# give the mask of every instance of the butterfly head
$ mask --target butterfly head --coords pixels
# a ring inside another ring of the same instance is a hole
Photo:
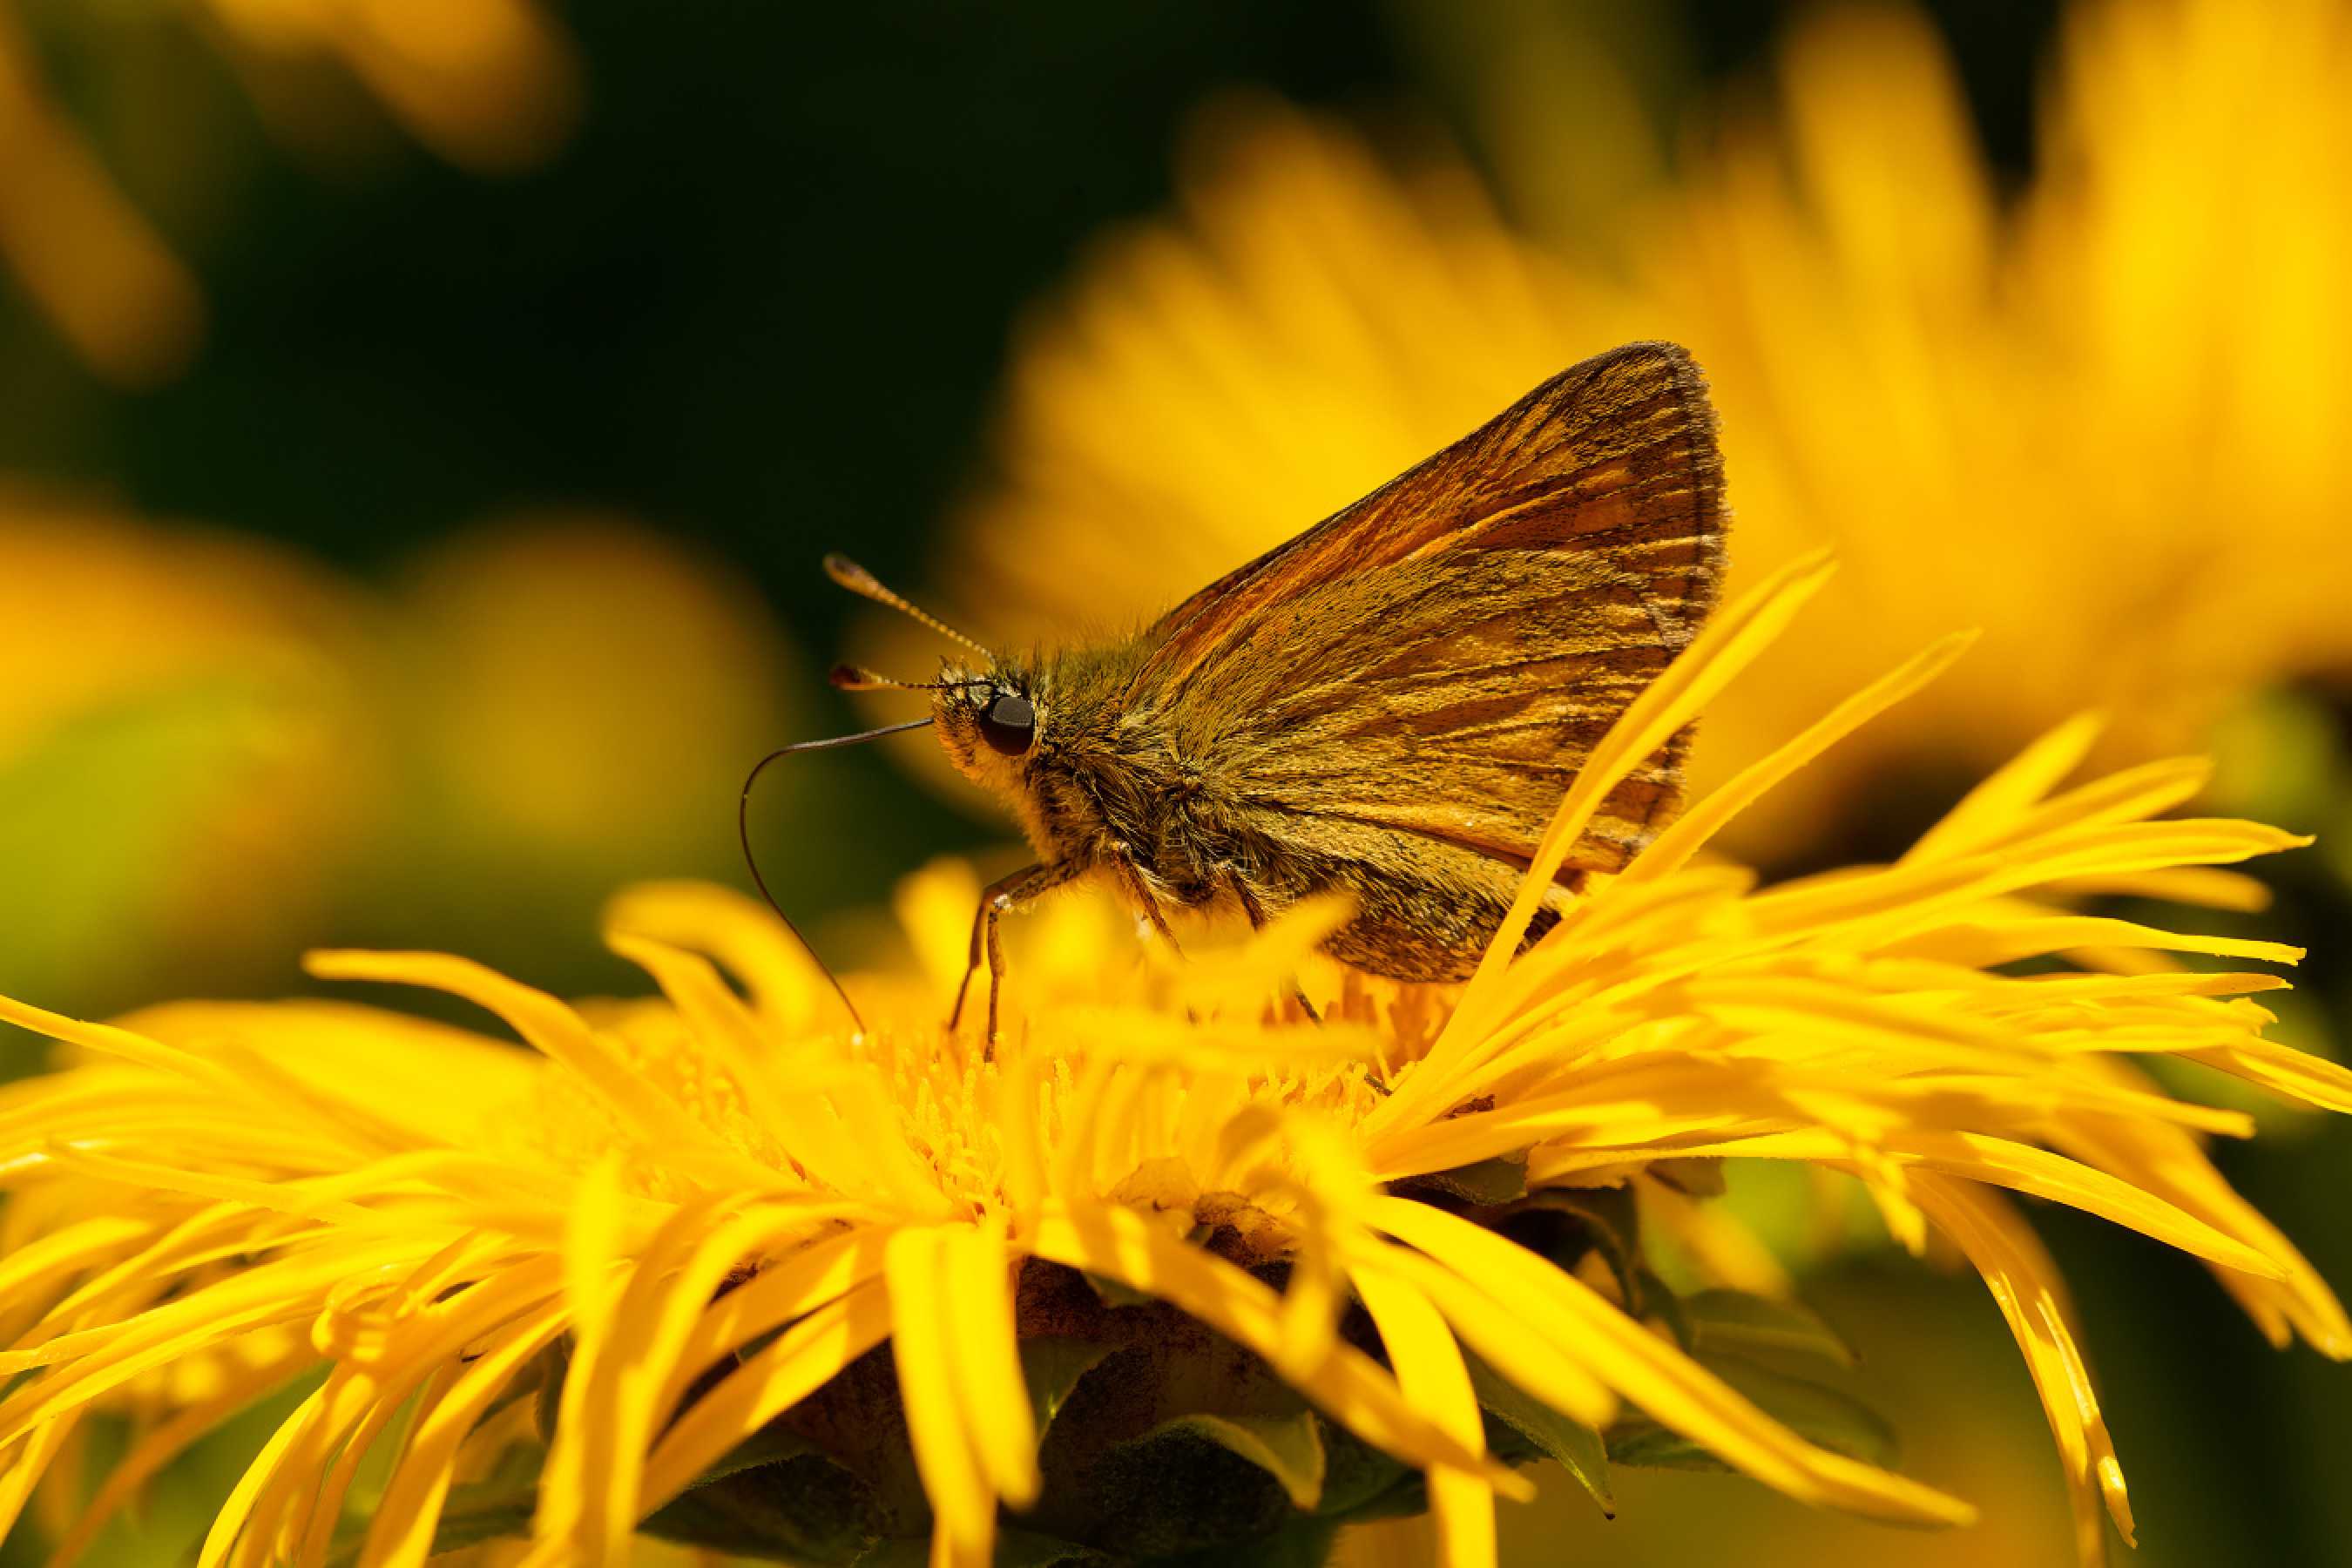
[[[1018,662],[998,655],[886,587],[862,568],[836,554],[824,560],[826,573],[845,587],[904,613],[922,625],[963,646],[981,661],[946,658],[937,681],[919,683],[894,680],[854,666],[837,667],[832,683],[844,689],[921,689],[932,693],[932,721],[950,759],[964,775],[987,787],[1010,790],[1020,784],[1022,761],[1035,748],[1045,719],[1041,673],[1033,663]]]
[[[931,699],[936,731],[950,760],[964,775],[985,787],[1006,791],[1018,787],[1026,761],[1035,752],[1045,724],[1045,699],[1034,669],[992,658],[985,668],[976,669],[948,661]]]

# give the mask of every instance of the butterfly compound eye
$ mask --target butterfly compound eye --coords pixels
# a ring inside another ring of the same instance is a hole
[[[999,694],[978,721],[982,738],[995,751],[1009,756],[1024,753],[1034,741],[1035,715],[1032,702],[1018,695],[1008,692]]]

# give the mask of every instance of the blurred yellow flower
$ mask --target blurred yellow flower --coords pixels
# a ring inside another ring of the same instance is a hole
[[[672,863],[725,836],[723,806],[779,718],[784,650],[758,595],[715,563],[617,516],[548,512],[497,519],[417,554],[400,575],[388,706],[399,712],[406,750],[452,820],[488,843],[474,847],[595,868],[623,822],[638,863]]]
[[[580,108],[582,72],[572,44],[559,22],[536,0],[203,0],[205,6],[246,48],[274,58],[334,58],[359,79],[414,136],[453,163],[485,173],[504,173],[536,165],[554,151],[571,131]]]
[[[388,593],[373,592],[288,550],[248,536],[156,524],[30,496],[0,498],[0,986],[112,1006],[165,984],[236,991],[355,912],[376,933],[426,923],[483,935],[589,910],[617,880],[679,868],[715,871],[733,863],[723,804],[783,720],[784,647],[758,597],[691,551],[614,516],[544,513],[483,522],[414,556]]]
[[[228,43],[265,120],[289,137],[311,142],[333,138],[315,92],[289,91],[285,76],[332,61],[350,71],[412,135],[451,162],[481,173],[509,173],[538,165],[565,140],[579,114],[583,72],[568,34],[533,0],[201,0],[205,34]],[[93,374],[128,387],[152,385],[180,373],[199,347],[206,315],[198,281],[150,222],[121,193],[81,130],[58,105],[41,80],[35,44],[11,7],[0,9],[0,143],[9,153],[0,175],[0,259]],[[125,16],[109,10],[100,20],[118,26]],[[59,8],[60,17],[81,20],[75,8]]]
[[[125,385],[146,385],[167,378],[184,367],[203,333],[204,308],[197,282],[147,221],[116,189],[98,157],[51,100],[39,78],[31,45],[11,8],[0,11],[0,144],[8,150],[6,168],[0,175],[0,257],[58,331],[95,374]]]
[[[1852,1174],[1915,1249],[1934,1231],[1965,1252],[1994,1290],[2040,1389],[2074,1498],[2084,1561],[2130,1516],[2060,1284],[2003,1188],[2095,1213],[2200,1257],[2269,1335],[2352,1355],[2352,1324],[2305,1261],[2214,1172],[2198,1135],[2249,1132],[2247,1117],[2168,1097],[2131,1058],[2187,1058],[2309,1103],[2352,1110],[2352,1074],[2263,1039],[2265,973],[2191,972],[2146,961],[2181,952],[2286,963],[2297,950],[2066,914],[2048,895],[2096,879],[2192,892],[2221,866],[2301,842],[2244,821],[2156,819],[2201,783],[2195,763],[2154,763],[2062,791],[2089,731],[2065,725],[1977,788],[1900,862],[1759,889],[1744,871],[1693,858],[1729,816],[1951,661],[1960,638],[1917,654],[1705,801],[1516,963],[1515,938],[1597,802],[1759,654],[1825,574],[1803,564],[1736,604],[1624,714],[1564,800],[1517,909],[1466,987],[1421,992],[1311,969],[1327,1026],[1286,1023],[1267,1003],[1345,910],[1308,910],[1223,956],[1122,963],[1116,927],[1058,911],[1045,963],[1015,969],[1006,1036],[992,1059],[938,1022],[969,908],[935,879],[903,900],[932,973],[852,977],[875,1031],[846,1038],[786,931],[729,891],[672,883],[622,896],[607,940],[658,984],[662,1000],[572,1006],[464,960],[418,952],[315,952],[314,974],[429,986],[483,1005],[535,1050],[350,1005],[173,1005],[104,1026],[6,1002],[0,1015],[76,1047],[76,1063],[0,1093],[11,1250],[0,1265],[0,1505],[12,1517],[47,1471],[68,1478],[96,1415],[131,1404],[141,1425],[72,1542],[84,1546],[145,1475],[236,1406],[292,1383],[301,1395],[222,1509],[200,1563],[420,1563],[433,1548],[518,1534],[526,1563],[623,1563],[635,1531],[835,1561],[929,1536],[933,1563],[989,1563],[999,1540],[1044,1563],[1076,1541],[1139,1556],[1239,1547],[1288,1525],[1315,1539],[1425,1473],[1445,1563],[1492,1563],[1495,1497],[1528,1490],[1487,1431],[1564,1460],[1605,1500],[1606,1460],[1687,1464],[1703,1451],[1795,1497],[1895,1521],[1959,1523],[1965,1504],[1865,1461],[1870,1422],[1811,1384],[1810,1416],[1777,1419],[1793,1382],[1742,1353],[1769,1345],[1840,1354],[1829,1332],[1793,1305],[1714,1290],[1677,1302],[1641,1266],[1632,1217],[1665,1226],[1733,1284],[1781,1287],[1694,1195],[1720,1158],[1789,1160]],[[2017,975],[2014,960],[2107,952],[2140,962]]]
[[[365,813],[366,734],[352,669],[363,637],[361,595],[329,574],[250,538],[158,527],[83,507],[16,497],[0,506],[0,974],[7,984],[120,1003],[167,976],[176,984],[220,983],[238,954],[278,951],[313,928],[323,889],[317,871]]]
[[[2341,520],[2352,507],[2352,296],[2351,13],[2326,0],[2084,0],[2069,12],[2032,184],[2013,204],[1998,199],[1950,66],[1930,26],[1910,8],[1831,8],[1799,26],[1781,48],[1777,115],[1739,114],[1693,144],[1678,178],[1527,235],[1502,222],[1462,166],[1427,152],[1407,175],[1391,174],[1345,131],[1258,105],[1210,120],[1183,167],[1181,216],[1110,240],[1015,347],[993,487],[970,510],[941,581],[956,612],[1007,637],[1151,613],[1383,481],[1560,366],[1612,342],[1665,336],[1689,345],[1711,377],[1740,507],[1734,558],[1748,580],[1825,542],[1849,565],[1831,605],[1840,631],[1776,658],[1767,694],[1711,723],[1698,762],[1719,778],[1933,626],[1982,626],[1985,647],[1955,679],[1767,805],[1739,843],[1784,850],[1834,821],[1834,804],[1869,776],[1980,770],[2086,700],[2113,712],[2112,754],[2127,759],[2191,743],[2262,687],[2352,667]],[[1500,183],[1524,205],[1580,167],[1653,168],[1623,93],[1563,89],[1529,61],[1591,59],[1563,49],[1496,49],[1486,84]]]

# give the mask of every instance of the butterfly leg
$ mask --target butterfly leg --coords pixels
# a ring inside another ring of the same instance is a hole
[[[956,995],[948,1026],[951,1033],[958,1026],[972,979],[981,967],[984,951],[991,974],[985,1051],[992,1053],[996,1034],[998,1000],[1004,967],[997,923],[1003,914],[1073,879],[1079,868],[1068,861],[1049,866],[1031,864],[989,884],[982,892],[972,924],[967,966]]]
[[[1269,921],[1263,905],[1244,879],[1236,875],[1228,879],[1254,931],[1263,931]],[[1308,999],[1294,975],[1290,982],[1291,996],[1309,1020],[1319,1026],[1322,1021],[1319,1013]]]
[[[1121,844],[1112,860],[1134,905],[1144,914],[1160,938],[1167,943],[1171,952],[1181,956],[1181,949],[1161,909],[1160,900],[1146,879],[1133,850]]]

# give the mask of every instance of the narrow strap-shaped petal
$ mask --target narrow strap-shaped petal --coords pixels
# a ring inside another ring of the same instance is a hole
[[[1131,1210],[1115,1205],[1083,1211],[1047,1210],[1029,1245],[1034,1255],[1105,1276],[1168,1301],[1269,1361],[1278,1349],[1279,1299],[1270,1287],[1233,1264],[1190,1244]],[[1295,1386],[1323,1411],[1368,1443],[1412,1464],[1444,1463],[1486,1474],[1501,1494],[1519,1500],[1532,1494],[1523,1477],[1468,1448],[1404,1398],[1391,1377],[1361,1352],[1341,1341],[1324,1360],[1299,1374]]]
[[[889,1239],[886,1268],[892,1316],[892,1353],[915,1460],[944,1541],[955,1562],[984,1561],[992,1545],[997,1499],[967,1426],[955,1378],[954,1315],[950,1296],[953,1275],[943,1256],[953,1234],[939,1227],[903,1229]]]
[[[2025,1358],[2060,1449],[2075,1523],[2077,1552],[2084,1568],[2102,1568],[2107,1560],[2101,1501],[2128,1544],[2134,1528],[2119,1463],[2068,1321],[2068,1313],[2054,1268],[2036,1239],[2000,1198],[1958,1181],[1929,1174],[1914,1182],[1914,1199],[1968,1257],[1992,1292]]]
[[[1405,1397],[1474,1450],[1485,1447],[1481,1414],[1461,1352],[1439,1311],[1425,1298],[1393,1277],[1370,1268],[1356,1275],[1356,1285],[1381,1336]],[[1428,1483],[1438,1538],[1440,1568],[1494,1568],[1496,1553],[1494,1489],[1479,1473],[1441,1465],[1431,1468]]]
[[[1550,1332],[1531,1331],[1523,1303],[1500,1300],[1473,1279],[1413,1249],[1376,1239],[1350,1250],[1350,1278],[1360,1284],[1367,1273],[1387,1274],[1402,1280],[1442,1313],[1455,1335],[1514,1384],[1545,1405],[1596,1430],[1608,1426],[1621,1412],[1619,1397],[1578,1359],[1576,1349]]]
[[[1634,885],[1656,881],[1675,873],[1745,808],[1857,729],[1932,681],[1978,640],[1979,633],[1970,630],[1947,636],[1845,700],[1828,714],[1700,800],[1660,834],[1622,873],[1621,882]]]
[[[744,893],[717,884],[702,882],[659,882],[636,885],[615,896],[606,906],[603,921],[607,931],[631,932],[713,957],[746,984],[762,1020],[783,1038],[802,1035],[820,1013],[829,992],[814,959],[782,926]]]
[[[1906,864],[1923,864],[1967,853],[2003,830],[2081,764],[2106,724],[2103,716],[2086,712],[2067,719],[2035,740],[2010,762],[1974,786],[1939,822],[1916,841],[1904,858]]]
[[[1587,1344],[1583,1358],[1592,1372],[1661,1424],[1709,1447],[1727,1462],[1790,1495],[1871,1515],[1923,1523],[1955,1524],[1971,1521],[1975,1510],[1933,1489],[1817,1447],[1782,1426],[1673,1346],[1578,1280],[1521,1247],[1458,1215],[1404,1198],[1385,1198],[1372,1205],[1371,1222],[1451,1268],[1525,1301],[1527,1313],[1549,1315],[1558,1333],[1574,1333]]]
[[[550,994],[518,983],[468,960],[431,952],[320,950],[305,954],[305,970],[321,979],[369,980],[428,987],[469,1000],[501,1017],[536,1048],[576,1075],[617,1119],[650,1148],[701,1147],[719,1160],[741,1166],[756,1185],[772,1177],[629,1066],[609,1042],[600,1037],[573,1009]]]
[[[641,1516],[654,1512],[686,1489],[704,1469],[781,1413],[792,1407],[892,1333],[892,1310],[885,1282],[870,1276],[802,1315],[774,1341],[749,1357],[673,1424],[657,1443],[646,1466],[640,1500]]]
[[[593,1416],[592,1393],[608,1348],[614,1309],[641,1260],[622,1256],[621,1159],[616,1152],[601,1159],[583,1174],[573,1199],[563,1247],[564,1300],[572,1342],[557,1422],[532,1521],[534,1544],[578,1552],[585,1531],[585,1517],[597,1501],[589,1475],[602,1434]]]
[[[467,1364],[443,1397],[420,1415],[417,1426],[387,1483],[359,1559],[359,1568],[422,1568],[429,1554],[455,1472],[459,1448],[480,1417],[522,1364],[552,1342],[567,1325],[571,1308],[560,1297],[530,1312],[501,1331],[492,1344]]]
[[[940,1304],[951,1331],[950,1359],[959,1401],[974,1450],[993,1488],[1013,1508],[1025,1508],[1035,1500],[1041,1483],[1037,1462],[1038,1433],[1019,1355],[1010,1255],[1002,1221],[945,1232],[942,1253],[944,1291]]]

